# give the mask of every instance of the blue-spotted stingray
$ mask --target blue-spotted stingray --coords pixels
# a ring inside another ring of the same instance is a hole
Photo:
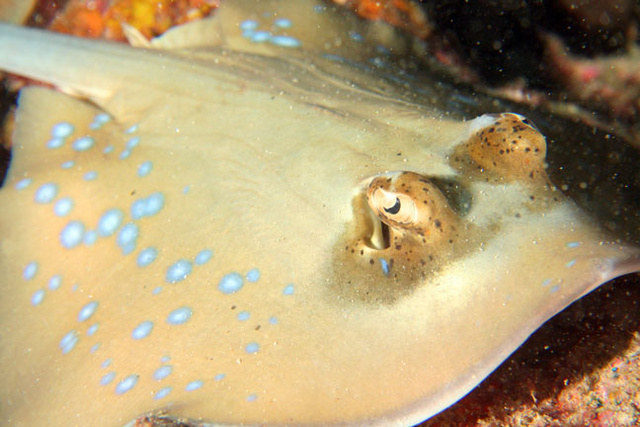
[[[525,116],[507,112],[460,120],[408,89],[413,78],[391,62],[412,45],[380,24],[367,25],[319,2],[235,2],[224,5],[217,17],[175,29],[152,42],[127,27],[131,45],[86,40],[8,25],[0,26],[0,69],[48,83],[57,89],[29,86],[20,92],[10,169],[0,196],[0,414],[4,426],[125,425],[148,413],[220,425],[413,425],[446,408],[476,386],[548,318],[610,278],[640,269],[638,246],[610,235],[552,184],[546,162],[547,140]]]

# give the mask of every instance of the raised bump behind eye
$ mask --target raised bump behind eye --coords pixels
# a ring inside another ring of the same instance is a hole
[[[526,182],[538,181],[546,178],[545,166],[546,146],[545,138],[535,126],[524,116],[513,113],[503,113],[498,115],[482,116],[472,122],[472,133],[464,146],[464,150],[470,161],[480,171],[503,181],[512,181],[516,180]],[[474,127],[473,122],[479,122],[478,130]],[[488,118],[494,118],[493,122]]]

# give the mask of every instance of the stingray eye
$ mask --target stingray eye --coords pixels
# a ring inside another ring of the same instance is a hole
[[[402,225],[415,222],[417,217],[416,206],[413,200],[407,194],[397,193],[378,188],[371,194],[370,204],[373,209],[379,213],[383,220],[387,219],[391,222]]]

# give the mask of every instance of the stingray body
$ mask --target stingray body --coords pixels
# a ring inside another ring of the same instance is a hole
[[[515,114],[487,115],[468,121],[449,119],[446,113],[418,100],[387,76],[386,56],[366,59],[384,49],[405,49],[384,27],[374,30],[321,4],[302,2],[268,3],[232,2],[217,19],[180,28],[151,44],[138,38],[139,48],[74,38],[10,26],[0,26],[0,68],[53,84],[65,93],[31,86],[20,95],[11,169],[0,195],[0,374],[0,410],[4,425],[122,425],[150,412],[220,424],[317,425],[412,425],[438,412],[472,389],[549,317],[611,277],[638,269],[638,249],[607,236],[549,182],[544,165],[545,139],[525,118]]]

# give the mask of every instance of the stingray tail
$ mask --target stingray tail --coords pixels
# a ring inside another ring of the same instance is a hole
[[[161,50],[134,48],[126,44],[86,39],[29,28],[0,23],[0,69],[46,83],[52,84],[61,91],[90,99],[98,104],[103,104],[118,92],[126,92],[127,87],[163,87],[175,86],[176,82],[169,68],[181,67],[187,75],[195,68],[185,60],[183,64],[174,56]],[[172,56],[170,62],[168,56]]]
[[[134,55],[127,46],[120,46],[114,43],[100,43],[59,34],[5,24],[0,24],[0,68],[9,72],[54,85],[62,90],[92,98],[108,98],[113,92],[113,81],[122,77],[123,71],[104,63],[104,58],[130,56]],[[117,63],[113,58],[110,62]]]

